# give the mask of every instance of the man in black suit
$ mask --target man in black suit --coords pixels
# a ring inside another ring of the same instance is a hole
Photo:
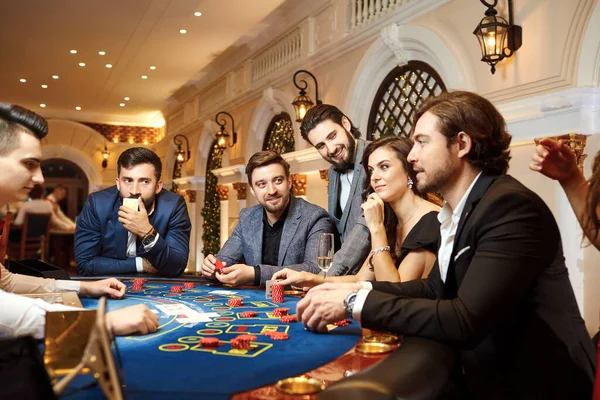
[[[457,349],[459,365],[470,399],[590,399],[595,365],[594,349],[579,311],[564,262],[559,231],[551,212],[539,197],[507,174],[511,136],[506,132],[504,119],[489,101],[470,92],[452,92],[426,100],[416,114],[413,135],[415,144],[408,158],[417,173],[417,185],[422,192],[440,192],[446,202],[439,215],[441,239],[437,262],[428,278],[404,283],[372,282],[321,285],[311,290],[297,306],[297,316],[309,330],[325,331],[327,324],[348,316],[357,319],[363,327],[423,337],[445,343]]]

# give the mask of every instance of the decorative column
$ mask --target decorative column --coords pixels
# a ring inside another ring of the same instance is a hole
[[[246,201],[247,197],[247,184],[242,182],[235,182],[237,183],[233,183],[233,189],[236,191],[239,208],[239,210],[241,210],[247,207]]]
[[[190,248],[188,260],[188,265],[187,269],[190,271],[197,271],[196,256],[195,250],[197,245],[197,226],[193,222],[190,234]],[[187,200],[186,203],[188,209],[188,213],[192,221],[197,212],[197,207],[196,196],[197,190],[182,190],[185,199]],[[173,184],[176,185],[175,181]]]
[[[306,175],[302,174],[293,174],[291,175],[292,183],[292,187],[293,193],[296,197],[300,197],[301,198],[306,199],[306,191],[307,179]]]
[[[226,185],[217,185],[217,192],[219,196],[220,200],[220,246],[222,247],[227,240],[229,234],[228,230],[229,212],[229,203],[228,199],[229,193],[229,187]]]

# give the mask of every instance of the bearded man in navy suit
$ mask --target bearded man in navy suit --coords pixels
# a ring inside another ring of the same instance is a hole
[[[90,194],[78,219],[75,235],[75,254],[78,272],[83,275],[91,276],[142,273],[151,273],[170,277],[179,276],[184,271],[188,260],[191,225],[185,201],[180,195],[163,189],[161,177],[162,164],[159,157],[149,149],[139,147],[126,150],[120,156],[117,163],[118,173],[115,186]]]

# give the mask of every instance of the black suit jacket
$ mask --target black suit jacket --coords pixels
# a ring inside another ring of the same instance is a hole
[[[479,399],[590,399],[595,365],[594,349],[579,311],[564,262],[559,231],[551,212],[539,197],[509,175],[495,176],[482,174],[469,195],[458,226],[446,281],[442,282],[437,262],[428,278],[400,284],[375,281],[363,307],[361,318],[363,327],[425,337],[452,345],[458,349],[461,366],[472,397]]]

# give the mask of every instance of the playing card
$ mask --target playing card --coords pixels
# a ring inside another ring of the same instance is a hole
[[[266,299],[270,299],[272,298],[271,285],[274,283],[280,282],[282,280],[267,280],[266,283],[265,291]]]
[[[124,198],[123,201],[123,206],[129,208],[133,210],[138,211],[138,199],[136,198]]]

